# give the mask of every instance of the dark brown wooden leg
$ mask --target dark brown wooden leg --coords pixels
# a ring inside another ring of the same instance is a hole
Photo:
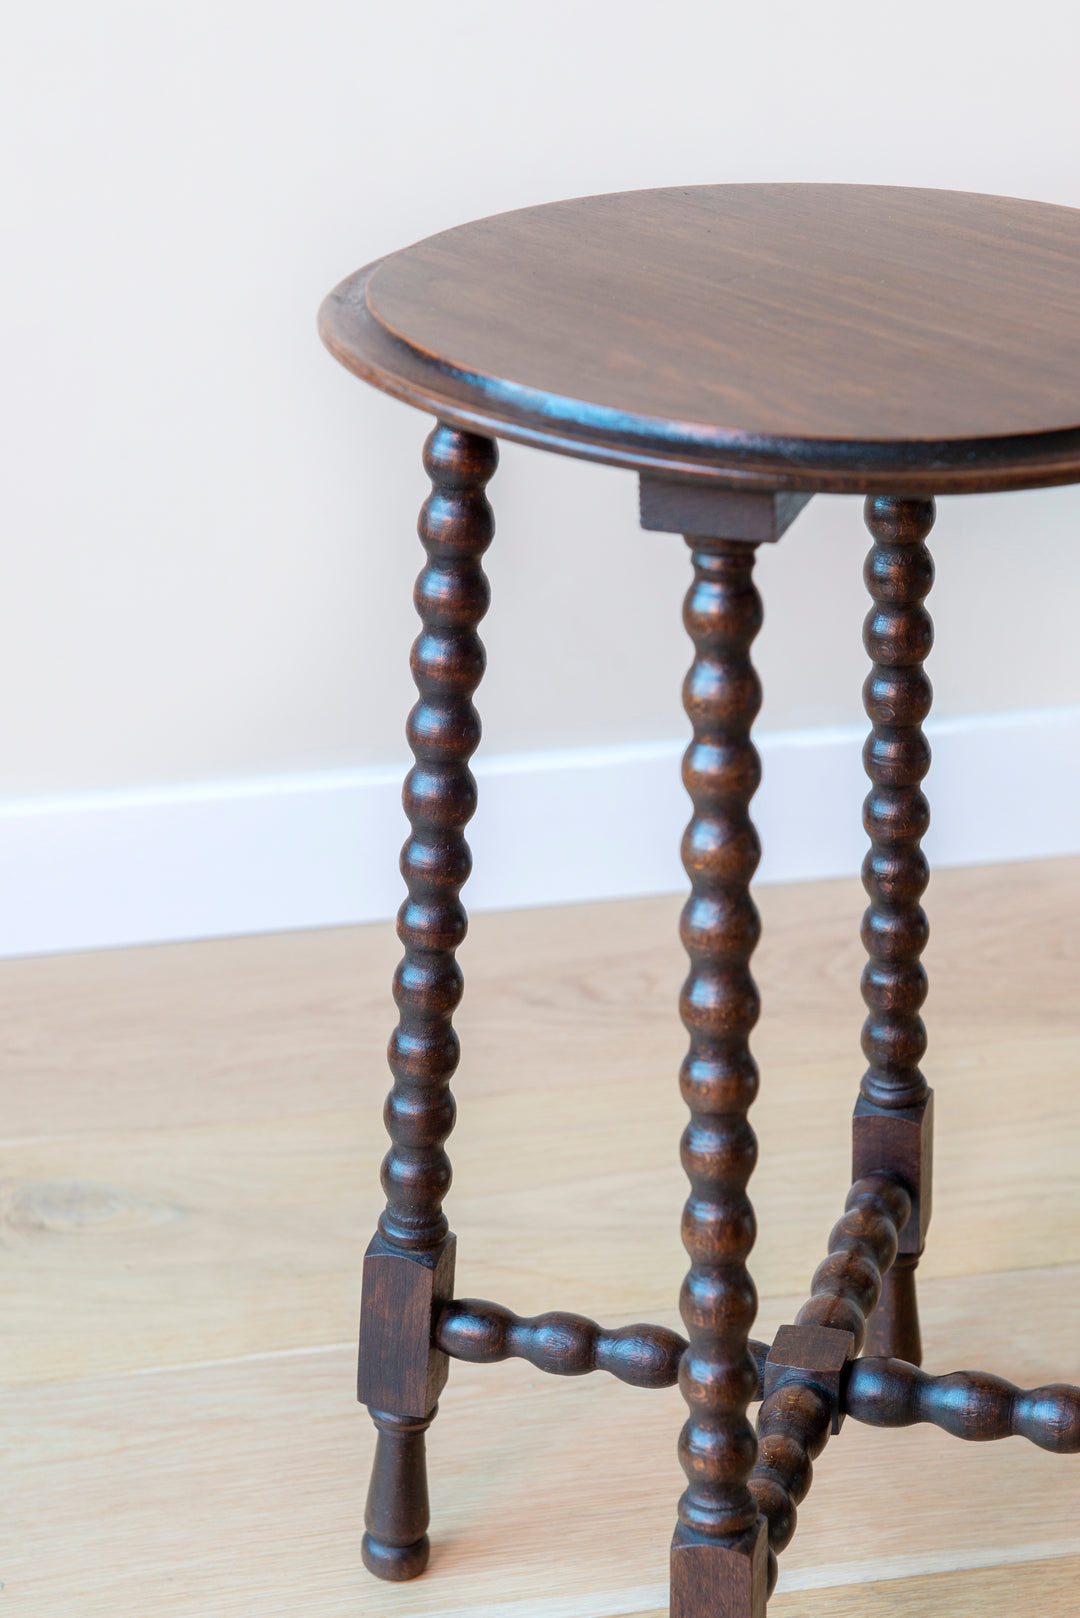
[[[863,753],[872,787],[864,805],[864,823],[872,844],[863,866],[863,880],[870,902],[863,919],[862,938],[869,957],[861,980],[867,1015],[861,1040],[868,1063],[855,1112],[853,1179],[884,1171],[898,1176],[912,1197],[912,1213],[901,1234],[899,1256],[885,1277],[881,1300],[869,1323],[866,1353],[921,1363],[921,1343],[914,1272],[925,1244],[931,1210],[932,1096],[919,1066],[926,1049],[926,1032],[920,1013],[928,985],[920,957],[928,936],[928,921],[920,902],[930,875],[920,842],[929,825],[929,806],[920,786],[930,764],[930,749],[921,727],[930,710],[933,691],[922,664],[932,646],[933,624],[923,604],[934,579],[933,562],[924,542],[934,521],[934,500],[870,496],[865,503],[865,519],[874,540],[864,573],[874,604],[865,622],[864,639],[873,664],[862,693],[872,728]]]
[[[883,1279],[882,1295],[869,1324],[866,1349],[867,1356],[899,1359],[918,1367],[922,1360],[922,1345],[915,1272],[919,1262],[919,1254],[900,1254]]]
[[[363,1561],[370,1572],[391,1582],[411,1579],[426,1570],[430,1548],[428,1537],[429,1509],[426,1470],[425,1435],[434,1414],[422,1419],[395,1416],[371,1410],[378,1436],[365,1513],[367,1529],[362,1544]]]
[[[381,1169],[387,1205],[365,1259],[357,1397],[370,1408],[379,1434],[367,1507],[363,1554],[366,1566],[383,1579],[408,1579],[424,1571],[428,1557],[428,1511],[423,1439],[448,1372],[448,1356],[434,1346],[435,1315],[453,1296],[454,1242],[441,1206],[452,1176],[444,1146],[456,1116],[449,1085],[459,1057],[452,1019],[463,989],[455,952],[465,935],[468,918],[458,896],[472,863],[463,831],[475,808],[476,785],[468,764],[481,732],[471,698],[484,670],[484,650],[476,630],[489,602],[481,559],[494,530],[484,489],[497,464],[493,441],[439,424],[426,442],[424,461],[434,487],[420,514],[419,532],[429,558],[417,581],[415,600],[423,624],[411,657],[419,697],[406,729],[416,762],[405,781],[403,800],[412,830],[401,857],[409,893],[398,915],[398,932],[406,951],[393,981],[400,1019],[388,1049],[394,1083],[384,1113],[392,1144]]]
[[[694,809],[683,843],[683,858],[692,888],[680,925],[691,968],[681,998],[681,1014],[691,1040],[680,1083],[692,1117],[682,1139],[682,1161],[692,1187],[681,1225],[691,1267],[682,1290],[681,1307],[689,1341],[678,1379],[690,1413],[680,1438],[680,1458],[687,1478],[671,1552],[671,1618],[763,1618],[766,1598],[766,1527],[747,1485],[757,1454],[757,1438],[746,1411],[757,1390],[757,1367],[747,1345],[758,1302],[746,1263],[755,1238],[755,1219],[746,1188],[756,1160],[756,1139],[746,1117],[759,1083],[748,1040],[760,1007],[749,964],[759,933],[759,918],[748,889],[761,853],[747,807],[759,783],[760,764],[749,734],[760,705],[760,686],[750,660],[750,646],[761,625],[761,604],[752,576],[756,546],[745,542],[689,538],[695,571],[683,614],[697,654],[684,686],[684,702],[694,730],[682,772]]]
[[[855,1182],[847,1196],[844,1214],[830,1233],[828,1255],[814,1273],[811,1297],[798,1313],[794,1325],[780,1327],[763,1367],[763,1399],[758,1418],[759,1456],[749,1487],[768,1522],[768,1590],[771,1595],[778,1575],[778,1558],[795,1533],[798,1508],[811,1486],[814,1461],[842,1423],[850,1362],[865,1342],[866,1323],[880,1297],[882,1278],[896,1258],[899,1232],[909,1219],[911,1203],[907,1191],[890,1176],[880,1175]]]

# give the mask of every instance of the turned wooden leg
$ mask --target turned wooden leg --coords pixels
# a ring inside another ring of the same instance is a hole
[[[498,460],[493,441],[439,424],[426,442],[424,460],[433,488],[419,515],[419,532],[428,556],[414,595],[423,626],[412,650],[412,668],[419,695],[406,729],[416,763],[406,778],[402,799],[412,828],[400,861],[409,892],[398,916],[398,933],[406,951],[393,981],[400,1021],[390,1041],[389,1060],[394,1082],[384,1113],[392,1144],[381,1169],[387,1205],[365,1258],[357,1397],[369,1407],[379,1433],[368,1501],[362,1555],[369,1570],[385,1579],[408,1579],[424,1571],[428,1557],[428,1512],[424,1436],[447,1376],[448,1356],[434,1346],[434,1318],[453,1294],[454,1242],[441,1206],[452,1177],[444,1146],[456,1114],[449,1086],[459,1058],[452,1018],[463,988],[455,953],[465,934],[468,919],[458,896],[472,863],[463,830],[475,810],[476,784],[467,763],[479,740],[480,724],[471,698],[484,670],[484,651],[476,629],[488,605],[488,585],[480,562],[493,534],[492,513],[483,490]]]
[[[694,736],[684,760],[683,776],[694,810],[682,844],[691,891],[680,926],[691,969],[681,997],[681,1014],[691,1040],[680,1083],[691,1117],[682,1141],[682,1161],[691,1185],[681,1231],[692,1265],[682,1288],[681,1307],[689,1341],[678,1378],[689,1412],[678,1450],[687,1481],[671,1552],[671,1618],[763,1618],[766,1596],[766,1527],[747,1485],[757,1454],[757,1438],[746,1411],[757,1390],[757,1370],[747,1342],[758,1304],[746,1262],[755,1238],[755,1219],[746,1189],[756,1158],[756,1139],[746,1117],[759,1083],[748,1041],[760,1007],[749,964],[759,933],[759,919],[748,889],[761,853],[747,807],[759,783],[760,764],[749,734],[760,705],[760,686],[750,660],[750,646],[761,625],[761,604],[752,576],[756,546],[745,542],[689,538],[695,573],[683,614],[696,651],[683,693]]]
[[[874,603],[864,626],[865,645],[873,664],[862,693],[872,728],[864,749],[864,764],[873,785],[864,805],[864,823],[872,843],[863,866],[863,882],[870,901],[862,922],[862,937],[868,956],[861,983],[867,1013],[861,1041],[868,1063],[854,1117],[854,1180],[873,1173],[892,1173],[903,1182],[912,1199],[912,1212],[900,1236],[898,1258],[885,1277],[881,1299],[869,1323],[866,1354],[922,1363],[915,1277],[931,1214],[932,1096],[919,1066],[926,1049],[926,1032],[920,1013],[928,987],[920,956],[928,937],[928,921],[920,902],[930,875],[920,842],[929,825],[929,805],[920,785],[930,765],[930,749],[921,727],[931,707],[932,689],[922,664],[932,645],[933,623],[923,604],[934,579],[933,561],[923,542],[934,524],[934,500],[872,496],[865,503],[865,518],[874,541],[865,565],[865,578]]]
[[[893,1358],[919,1366],[922,1360],[922,1344],[915,1273],[920,1254],[900,1254],[883,1279],[881,1297],[869,1324],[866,1345],[866,1356]]]
[[[363,1542],[363,1559],[368,1569],[383,1579],[398,1581],[414,1578],[426,1569],[430,1549],[427,1531],[429,1516],[425,1447],[425,1435],[435,1412],[426,1418],[412,1419],[371,1410],[377,1433],[377,1444],[365,1512],[366,1530]]]

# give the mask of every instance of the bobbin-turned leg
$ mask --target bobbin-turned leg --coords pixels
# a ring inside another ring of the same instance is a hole
[[[748,1040],[758,1015],[758,994],[748,965],[759,934],[759,918],[748,888],[761,854],[748,807],[760,779],[760,764],[749,734],[762,694],[749,654],[763,614],[752,576],[756,545],[744,542],[688,537],[695,569],[683,616],[696,649],[684,689],[684,702],[694,730],[682,771],[694,811],[683,840],[683,859],[692,887],[680,926],[691,969],[680,1000],[691,1045],[681,1071],[681,1089],[692,1114],[682,1142],[682,1162],[692,1186],[681,1226],[692,1265],[682,1288],[681,1307],[689,1341],[678,1379],[690,1413],[680,1438],[680,1458],[687,1478],[671,1552],[671,1618],[763,1618],[766,1598],[766,1536],[748,1481],[757,1455],[757,1439],[746,1411],[757,1390],[757,1369],[747,1344],[758,1301],[746,1264],[755,1236],[755,1220],[746,1187],[756,1159],[756,1140],[746,1117],[759,1083]]]
[[[862,693],[872,728],[864,749],[864,764],[873,786],[864,804],[864,823],[872,844],[863,865],[863,881],[870,903],[863,917],[862,938],[869,957],[861,981],[867,1012],[861,1043],[868,1062],[854,1116],[853,1180],[880,1171],[896,1175],[912,1197],[912,1212],[900,1236],[899,1255],[885,1277],[881,1299],[869,1323],[866,1354],[922,1363],[915,1274],[931,1215],[932,1097],[919,1065],[927,1044],[920,1011],[928,988],[920,956],[928,937],[928,921],[920,902],[930,875],[920,841],[929,825],[929,805],[920,785],[930,765],[930,749],[921,727],[931,708],[932,688],[922,665],[934,639],[932,621],[923,604],[934,579],[933,562],[924,542],[934,522],[934,500],[872,496],[865,502],[865,519],[874,541],[865,566],[865,579],[874,603],[864,626],[865,645],[873,664]]]
[[[475,810],[476,785],[468,764],[481,732],[471,698],[484,670],[484,651],[476,629],[488,605],[488,587],[481,560],[493,534],[493,518],[484,491],[498,459],[493,441],[439,423],[427,440],[423,460],[434,487],[421,512],[418,529],[429,557],[414,591],[422,627],[411,656],[419,696],[406,729],[416,762],[406,778],[402,799],[412,829],[400,858],[409,893],[398,914],[398,934],[406,950],[393,981],[400,1016],[387,1053],[395,1082],[384,1111],[392,1144],[381,1169],[387,1204],[365,1258],[357,1397],[370,1408],[379,1435],[367,1505],[363,1558],[371,1573],[396,1581],[422,1574],[429,1556],[424,1436],[447,1376],[448,1358],[433,1343],[435,1315],[453,1296],[454,1242],[441,1206],[452,1176],[444,1146],[456,1116],[449,1085],[459,1057],[452,1017],[463,988],[455,951],[465,935],[468,918],[458,896],[472,863],[463,830]]]

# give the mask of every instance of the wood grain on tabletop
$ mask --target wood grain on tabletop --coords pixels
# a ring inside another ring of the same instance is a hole
[[[644,1393],[599,1376],[563,1383],[520,1365],[454,1366],[432,1447],[434,1561],[417,1584],[388,1591],[359,1568],[360,1516],[373,1431],[352,1402],[353,1352],[353,1339],[360,1254],[377,1212],[390,974],[398,949],[385,927],[3,963],[0,967],[5,1068],[0,1180],[5,1307],[3,1415],[5,1470],[4,1608],[19,1618],[168,1615],[505,1613],[508,1618],[597,1618],[662,1609],[682,1405],[676,1389]],[[683,1046],[673,1002],[685,968],[675,932],[677,899],[476,917],[462,956],[467,981],[451,1208],[460,1244],[459,1291],[520,1309],[575,1308],[617,1325],[638,1317],[676,1326],[675,1294],[685,1263],[676,1228],[685,1187],[674,1152],[684,1117],[674,1081]],[[1075,1103],[1080,860],[937,873],[932,883],[928,1071],[939,1096],[937,1195],[922,1284],[927,1367],[990,1369],[1024,1385],[1080,1377],[1080,1114]],[[773,1608],[779,1615],[1006,1612],[1009,1589],[1038,1590],[1043,1613],[1074,1612],[1080,1468],[1017,1441],[968,1446],[929,1429],[881,1433],[850,1422],[821,1459]],[[763,1296],[757,1335],[768,1336],[801,1302],[848,1185],[848,1118],[859,1075],[859,885],[843,882],[760,890],[766,932],[755,962],[766,1008],[755,1038],[764,1084],[754,1113],[763,1153],[753,1187],[762,1233],[751,1262]],[[576,1439],[584,1419],[597,1439],[585,1458]],[[602,1509],[609,1532],[602,1550],[590,1513]]]
[[[857,185],[737,184],[656,189],[565,200],[470,222],[405,248],[350,277],[326,299],[321,314],[322,335],[336,358],[366,380],[456,425],[618,464],[791,487],[921,494],[1076,480],[1080,469],[1080,292],[1074,268],[1080,248],[1080,210],[1015,199],[940,190]]]

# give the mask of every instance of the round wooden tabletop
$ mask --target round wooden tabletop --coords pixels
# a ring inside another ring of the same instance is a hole
[[[438,234],[359,271],[329,295],[319,316],[323,339],[340,362],[380,388],[460,426],[614,464],[751,486],[844,491],[961,492],[1080,481],[1080,211],[1008,198],[936,190],[807,184],[751,184],[659,189],[575,199],[490,217]]]

